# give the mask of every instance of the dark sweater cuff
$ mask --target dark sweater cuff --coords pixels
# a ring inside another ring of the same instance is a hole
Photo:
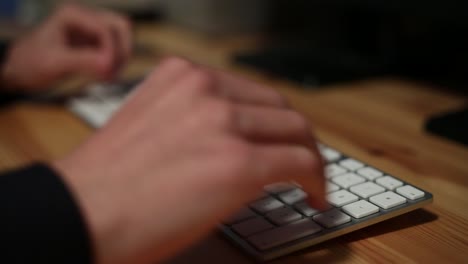
[[[2,246],[0,259],[7,260],[3,263],[92,263],[92,254],[90,238],[83,216],[77,203],[60,176],[44,164],[36,164],[0,175],[0,239]]]

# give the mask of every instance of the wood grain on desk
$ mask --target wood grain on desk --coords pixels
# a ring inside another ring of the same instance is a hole
[[[310,248],[278,260],[272,263],[319,263],[334,262],[357,263],[367,262],[426,263],[468,263],[468,149],[425,133],[422,127],[424,120],[432,114],[457,108],[467,103],[463,98],[446,92],[421,85],[395,80],[373,80],[333,86],[325,89],[309,90],[298,89],[295,85],[263,76],[254,72],[231,65],[228,56],[235,50],[252,47],[264,41],[247,37],[212,38],[168,26],[138,26],[136,35],[138,43],[150,51],[150,55],[137,55],[128,70],[127,75],[137,75],[146,71],[162,56],[169,54],[177,54],[201,63],[230,70],[267,84],[278,90],[290,99],[292,105],[305,114],[313,124],[320,139],[344,152],[429,191],[434,194],[434,203],[426,207]],[[88,137],[93,130],[60,105],[45,105],[22,103],[0,110],[0,168],[4,169],[19,166],[35,160],[49,160],[66,154]],[[214,231],[210,236],[173,259],[169,263],[251,263],[251,259]]]

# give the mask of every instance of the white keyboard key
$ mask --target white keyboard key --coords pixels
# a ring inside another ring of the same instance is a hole
[[[274,225],[264,219],[264,218],[260,217],[256,217],[239,223],[232,226],[232,228],[235,232],[244,237],[247,237],[265,230],[270,229],[274,227]]]
[[[305,202],[301,202],[294,205],[294,207],[300,212],[304,215],[309,217],[316,214],[321,212],[311,207]]]
[[[246,219],[251,218],[257,216],[252,210],[246,207],[243,207],[242,209],[235,213],[235,214],[225,221],[225,223],[230,224],[236,223]]]
[[[325,174],[328,179],[329,179],[336,176],[347,172],[348,171],[344,168],[336,164],[330,164],[325,167]]]
[[[364,165],[364,164],[354,159],[350,158],[343,160],[339,162],[339,165],[348,169],[352,171],[355,171],[365,166]]]
[[[263,232],[255,235],[249,238],[248,241],[260,250],[266,250],[276,246],[302,238],[316,233],[322,230],[322,228],[310,219],[304,219],[295,222],[291,224]]]
[[[321,153],[325,161],[329,162],[333,162],[339,160],[341,156],[341,154],[337,151],[328,147],[325,147],[320,149],[320,153]]]
[[[424,197],[424,192],[409,185],[405,185],[405,186],[397,188],[396,191],[398,194],[402,195],[407,198],[411,200],[415,200]]]
[[[279,196],[278,196],[281,200],[287,204],[292,205],[298,202],[302,201],[307,198],[307,193],[306,193],[302,190],[298,188],[279,194]]]
[[[372,182],[366,182],[361,184],[353,186],[350,189],[351,192],[358,195],[363,198],[367,199],[367,198],[386,191],[386,189]]]
[[[355,195],[345,190],[339,190],[341,191],[334,192],[327,195],[327,199],[329,203],[335,206],[340,207],[347,204],[357,201],[359,198]]]
[[[384,209],[388,209],[402,204],[406,203],[406,198],[403,197],[390,191],[387,191],[387,192],[373,196],[369,198],[369,201],[379,206]]]
[[[265,215],[267,218],[277,225],[284,225],[294,221],[296,221],[302,218],[302,217],[303,216],[294,210],[288,207],[284,207],[284,208],[277,209],[270,212]]]
[[[313,218],[315,221],[328,228],[330,228],[341,225],[347,223],[351,221],[351,217],[342,212],[338,209],[332,209],[332,210],[316,215]]]
[[[376,206],[364,200],[362,200],[343,206],[342,209],[344,212],[354,217],[355,218],[362,218],[376,213],[379,212],[379,208]]]
[[[357,173],[362,176],[363,176],[369,180],[372,181],[379,177],[383,176],[383,173],[380,171],[370,167],[367,167],[359,169],[358,168]]]
[[[393,190],[398,187],[403,186],[403,182],[400,181],[390,176],[383,176],[385,177],[378,178],[375,182],[390,190]]]
[[[101,127],[107,122],[110,117],[110,109],[106,107],[103,103],[97,102],[91,99],[76,99],[71,101],[70,105],[70,109],[77,114],[85,117],[86,121],[90,123],[94,127]]]
[[[326,191],[328,192],[332,192],[337,191],[341,188],[339,186],[330,182],[327,182],[326,185]]]
[[[260,200],[258,200],[250,204],[250,207],[260,213],[265,213],[279,208],[284,207],[284,204],[276,199],[272,197],[268,197]]]
[[[298,187],[293,183],[285,182],[277,182],[279,183],[275,183],[264,186],[264,190],[269,193],[273,194],[277,194],[288,191]]]
[[[336,184],[345,189],[358,184],[362,183],[366,181],[364,178],[357,175],[353,173],[348,173],[332,178],[332,181]]]

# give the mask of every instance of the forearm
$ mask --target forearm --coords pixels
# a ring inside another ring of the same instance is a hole
[[[25,168],[0,174],[0,210],[1,214],[0,221],[0,241],[3,246],[2,251],[1,262],[12,263],[92,263],[92,258],[90,240],[87,228],[81,214],[80,209],[67,187],[58,175],[45,165],[37,164]]]

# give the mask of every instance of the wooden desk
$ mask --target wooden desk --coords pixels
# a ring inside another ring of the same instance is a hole
[[[468,263],[468,167],[468,149],[427,134],[422,129],[423,120],[431,114],[455,108],[467,102],[462,98],[423,86],[392,80],[376,80],[337,86],[322,90],[310,91],[301,90],[289,83],[267,78],[229,64],[228,55],[234,50],[252,47],[262,40],[238,37],[234,38],[213,39],[167,26],[138,26],[137,31],[138,44],[155,49],[154,55],[137,57],[129,68],[128,75],[140,73],[152,65],[162,54],[178,54],[206,64],[231,70],[269,84],[287,96],[295,107],[307,115],[314,125],[320,139],[337,148],[416,185],[431,191],[434,195],[434,203],[427,207],[304,250],[293,255],[277,260],[272,263],[310,263],[343,262],[350,263],[373,262]],[[93,131],[59,105],[36,105],[24,103],[0,111],[0,168],[9,168],[39,159],[46,160],[64,155],[85,139]],[[169,263],[251,263],[250,259],[215,232],[211,236],[175,258]]]

